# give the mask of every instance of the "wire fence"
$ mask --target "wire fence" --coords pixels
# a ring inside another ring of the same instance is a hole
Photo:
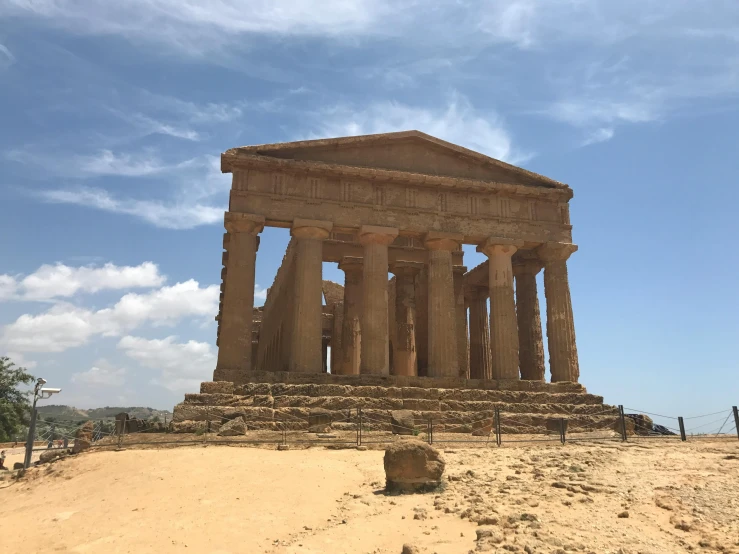
[[[185,424],[175,421],[168,427],[165,434],[148,432],[137,427],[132,432],[125,421],[114,431],[102,431],[102,423],[95,433],[94,448],[120,448],[138,446],[169,446],[203,444],[270,444],[284,449],[289,446],[333,446],[338,448],[389,444],[405,436],[414,436],[431,444],[467,444],[473,446],[501,446],[507,444],[545,442],[558,443],[594,441],[637,441],[647,439],[671,441],[685,441],[710,438],[715,439],[738,440],[739,413],[736,406],[712,413],[687,417],[663,415],[621,406],[580,414],[542,415],[505,411],[499,407],[479,412],[417,412],[358,408],[339,410],[296,408],[277,410],[252,410],[244,420],[244,412],[236,408],[227,413],[215,406],[204,406],[197,420],[190,420]],[[49,429],[40,431],[39,436],[48,436]]]

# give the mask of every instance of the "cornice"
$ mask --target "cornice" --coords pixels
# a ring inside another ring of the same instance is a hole
[[[394,183],[467,192],[487,193],[505,193],[531,197],[553,199],[566,202],[574,196],[572,190],[568,185],[560,184],[549,186],[534,186],[426,174],[393,170],[334,164],[324,162],[284,159],[261,155],[240,153],[231,150],[221,154],[221,172],[230,174],[235,169],[256,169],[279,170],[287,173],[321,175],[335,177],[348,177],[365,179],[371,181],[379,181],[390,184]]]

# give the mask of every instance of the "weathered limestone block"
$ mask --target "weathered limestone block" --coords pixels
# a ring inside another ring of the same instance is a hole
[[[441,389],[433,388],[425,388],[405,387],[400,390],[403,399],[416,399],[439,400],[441,396]]]
[[[309,416],[309,432],[314,433],[324,433],[330,431],[332,420],[332,412],[322,408],[311,408]]]
[[[350,387],[348,394],[352,396],[357,396],[371,398],[401,398],[401,391],[402,389],[394,387],[368,386],[357,386],[355,387]]]
[[[635,434],[640,435],[649,435],[653,428],[653,420],[649,416],[642,414],[626,414],[626,418],[632,421],[634,425],[634,430]]]
[[[207,424],[205,421],[200,421],[186,420],[184,421],[172,421],[170,424],[170,428],[171,432],[176,433],[194,433],[200,431],[205,431]]]
[[[412,398],[407,399],[402,399],[402,408],[406,410],[418,410],[435,411],[439,411],[440,407],[440,402],[435,400],[418,399]]]
[[[200,388],[200,392],[206,394],[234,394],[234,383],[226,381],[218,381],[216,382],[202,382]]]
[[[390,412],[391,419],[392,433],[400,435],[414,435],[415,424],[413,412],[409,410],[394,410]]]
[[[48,463],[52,461],[57,459],[66,457],[69,453],[68,449],[52,449],[41,453],[39,457],[39,461],[41,464]]]
[[[247,427],[243,417],[240,416],[221,425],[218,431],[218,436],[237,436],[246,434]]]
[[[92,441],[93,425],[92,421],[88,421],[84,424],[77,431],[72,453],[76,454],[90,447]]]
[[[493,432],[494,424],[494,416],[489,418],[479,419],[472,422],[472,436],[489,436]]]
[[[393,492],[422,492],[435,489],[440,485],[442,476],[445,468],[445,463],[438,450],[426,443],[416,440],[405,440],[394,443],[386,449],[384,459],[384,467],[386,475],[386,490]]]
[[[547,417],[544,423],[547,433],[552,434],[557,434],[561,433],[562,426],[564,426],[565,433],[568,428],[568,420],[565,418],[557,418]]]
[[[246,396],[257,395],[262,395],[267,396],[272,395],[272,385],[268,383],[245,383],[247,384],[239,385],[234,387],[234,394]]]

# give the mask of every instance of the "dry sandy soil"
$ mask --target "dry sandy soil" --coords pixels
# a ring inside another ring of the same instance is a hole
[[[220,446],[93,452],[31,469],[21,481],[0,481],[0,543],[4,552],[148,553],[191,552],[226,553],[400,553],[404,543],[414,544],[420,553],[517,552],[560,554],[568,552],[622,553],[739,552],[739,441],[726,439],[682,442],[654,439],[628,442],[509,445],[498,448],[451,448],[439,445],[447,462],[445,484],[440,492],[421,495],[385,496],[382,451],[330,450],[319,448],[286,451]]]

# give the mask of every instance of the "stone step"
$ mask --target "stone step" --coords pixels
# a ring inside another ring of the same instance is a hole
[[[577,383],[568,382],[548,383],[540,381],[512,380],[490,380],[468,379],[456,377],[421,377],[382,375],[341,375],[270,371],[248,371],[225,369],[218,369],[214,374],[214,382],[241,385],[255,383],[259,384],[266,383],[295,385],[300,384],[327,384],[356,386],[403,387],[424,388],[500,390],[521,391],[570,392],[585,392],[585,388]],[[202,391],[200,392],[228,392],[226,391]]]
[[[186,401],[196,403],[211,403],[215,405],[228,405],[236,401],[232,396],[250,397],[255,396],[290,397],[323,397],[393,399],[412,399],[436,401],[484,401],[518,403],[530,403],[603,404],[603,397],[582,392],[503,391],[497,390],[417,388],[413,387],[390,387],[307,384],[294,385],[261,383],[253,383],[235,386],[230,382],[201,383],[201,394],[219,395],[209,399],[198,400],[198,394],[186,394]]]
[[[416,400],[398,407],[388,407],[387,402],[394,399],[341,399],[338,400],[367,400],[363,406],[345,406],[341,403],[318,405],[277,405],[273,406],[245,405],[215,406],[190,403],[183,403],[175,406],[173,418],[175,422],[188,420],[199,421],[217,421],[234,418],[240,415],[268,421],[276,421],[292,419],[308,420],[311,410],[325,409],[335,413],[335,419],[340,418],[347,421],[356,421],[358,417],[357,408],[362,408],[363,415],[369,420],[374,419],[390,422],[390,411],[402,409],[410,410],[425,420],[432,419],[440,422],[457,417],[461,421],[472,421],[477,417],[484,417],[493,413],[497,406],[503,418],[520,414],[531,414],[539,416],[550,416],[576,418],[582,416],[589,416],[605,415],[613,417],[618,416],[618,408],[605,405],[531,404],[516,404],[481,402],[436,403],[436,405],[418,404]]]
[[[273,410],[262,408],[241,408],[237,412],[225,413],[223,420],[213,419],[174,419],[173,424],[173,432],[194,432],[198,430],[217,431],[222,423],[234,417],[242,416],[246,422],[248,430],[295,431],[308,431],[309,425],[307,415],[311,411],[301,408],[285,408]],[[455,433],[468,434],[472,432],[474,427],[483,424],[491,427],[494,416],[494,412],[449,412],[442,418],[438,412],[414,411],[415,428],[420,432],[426,432],[428,419],[432,419],[434,433]],[[501,433],[506,434],[550,434],[558,432],[560,417],[543,414],[501,412]],[[566,417],[569,433],[592,431],[619,432],[621,423],[618,415],[570,415]],[[384,410],[362,410],[362,431],[367,441],[374,434],[388,435],[392,429],[388,412]],[[334,429],[346,431],[356,430],[359,420],[358,415],[334,412],[331,425]],[[193,413],[196,418],[202,414]]]

